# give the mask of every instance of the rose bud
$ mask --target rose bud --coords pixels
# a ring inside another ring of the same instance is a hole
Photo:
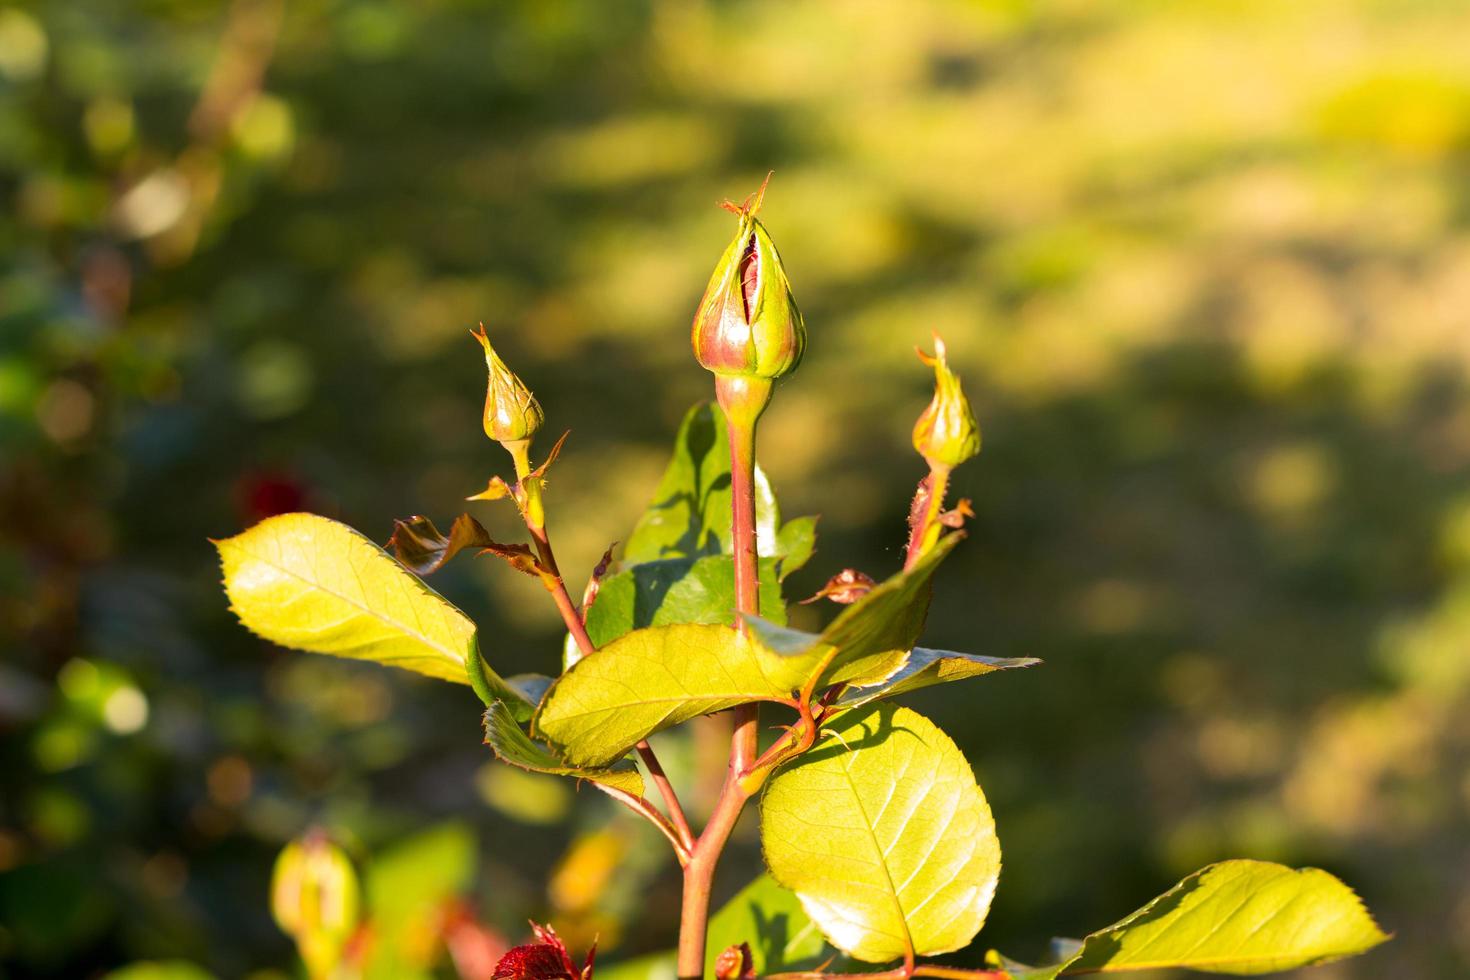
[[[474,334],[484,348],[488,374],[488,386],[483,418],[484,430],[489,438],[500,443],[518,442],[531,439],[543,423],[543,412],[534,396],[521,380],[513,373],[495,351],[489,341],[482,324]]]
[[[719,375],[775,380],[795,369],[805,347],[805,329],[780,257],[766,229],[755,216],[761,205],[766,186],[764,182],[751,204],[749,198],[743,205],[723,204],[740,218],[737,232],[715,268],[692,324],[692,344],[697,361],[706,369]]]
[[[312,831],[302,838],[287,844],[275,862],[271,885],[271,907],[274,918],[282,930],[295,939],[310,976],[324,976],[341,956],[342,948],[358,923],[359,885],[353,866],[344,852],[319,831]]]
[[[935,368],[936,389],[932,400],[913,428],[913,445],[933,468],[949,469],[978,454],[981,444],[980,432],[957,376],[947,365],[945,344],[935,333],[935,353],[932,357],[918,350],[921,361]]]

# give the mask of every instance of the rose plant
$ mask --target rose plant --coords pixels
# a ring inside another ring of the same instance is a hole
[[[1326,872],[1248,860],[1228,861],[1199,870],[1139,910],[1080,941],[1057,943],[1049,964],[1026,967],[991,950],[982,969],[960,969],[931,959],[969,946],[983,925],[1000,875],[1001,853],[991,810],[963,753],[933,722],[895,701],[907,692],[1039,663],[919,647],[935,573],[965,536],[968,501],[945,504],[951,470],[980,452],[981,434],[940,338],[922,359],[936,373],[935,395],[914,426],[912,442],[928,468],[913,500],[903,567],[881,583],[854,569],[839,571],[816,597],[844,606],[819,634],[788,628],[782,581],[813,555],[815,519],[781,520],[769,483],[756,464],[756,433],[776,382],[798,367],[808,338],[781,259],[759,215],[765,187],[732,210],[739,222],[695,313],[691,339],[696,361],[713,374],[715,403],[690,410],[655,500],[620,550],[599,562],[579,602],[572,597],[553,550],[546,512],[546,475],[567,438],[564,434],[537,464],[531,450],[545,419],[539,402],[478,330],[490,375],[482,426],[511,456],[514,478],[493,477],[471,501],[508,501],[519,513],[529,540],[497,542],[474,517],[463,513],[444,534],[425,516],[398,521],[386,551],[350,528],[311,513],[276,516],[218,544],[231,606],[248,629],[286,647],[394,665],[469,686],[483,702],[485,741],[503,763],[591,783],[658,829],[682,868],[684,887],[675,964],[679,977],[825,976],[838,968],[879,978],[1046,979],[1075,974],[1180,967],[1215,973],[1258,974],[1323,962],[1364,951],[1387,939],[1350,889]],[[568,640],[555,676],[498,674],[492,640],[422,580],[464,550],[499,557],[542,583],[565,622]],[[728,717],[729,753],[717,802],[702,829],[691,822],[650,741],[659,732],[707,716]],[[313,977],[340,973],[349,885],[317,885],[311,913],[276,911],[296,936]],[[710,922],[711,885],[728,839],[748,801],[757,799],[765,873]],[[575,964],[552,931],[538,926],[535,943],[507,952],[494,976],[587,979],[593,960]],[[291,859],[282,894],[299,896],[305,868],[342,875],[342,862],[317,841]],[[760,721],[782,712],[780,734],[761,745]],[[775,945],[761,923],[784,920],[786,941]]]

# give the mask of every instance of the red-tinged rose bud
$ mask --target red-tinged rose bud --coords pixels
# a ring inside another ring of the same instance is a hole
[[[919,418],[913,430],[913,443],[917,451],[935,468],[950,469],[976,455],[981,447],[980,431],[957,377],[947,364],[945,346],[941,338],[935,333],[935,353],[932,357],[919,350],[919,357],[924,363],[935,367],[936,389],[932,401]]]
[[[774,380],[792,371],[800,361],[805,347],[805,328],[792,294],[782,261],[765,227],[755,216],[761,205],[766,186],[764,182],[758,193],[741,205],[724,205],[739,216],[738,231],[715,268],[692,324],[692,344],[696,358],[704,368],[718,375]]]
[[[495,351],[482,326],[474,334],[484,348],[488,374],[488,387],[483,416],[483,426],[488,438],[501,443],[515,443],[531,439],[540,428],[544,418],[541,407],[529,389],[508,367]]]
[[[353,866],[344,852],[317,830],[300,839],[287,844],[275,862],[271,887],[271,905],[273,916],[282,930],[295,939],[309,974],[314,977],[327,975],[340,959],[345,945],[359,922],[359,885]]]

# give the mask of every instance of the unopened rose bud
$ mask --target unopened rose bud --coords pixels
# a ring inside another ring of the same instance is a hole
[[[981,440],[980,431],[957,377],[947,364],[945,346],[941,338],[935,334],[935,353],[932,357],[919,351],[920,360],[935,368],[936,389],[932,400],[918,420],[913,430],[913,443],[917,451],[934,467],[953,468],[980,452]]]
[[[294,938],[312,976],[323,976],[340,957],[343,946],[358,924],[359,886],[352,864],[344,852],[319,832],[313,832],[288,844],[278,857],[274,868],[271,887],[271,907],[274,918],[282,930]]]
[[[740,217],[737,233],[717,264],[694,318],[691,341],[698,363],[714,374],[773,380],[795,369],[805,348],[805,329],[779,255],[764,225],[756,218],[765,190],[765,183],[749,203],[726,206]]]
[[[543,422],[542,410],[534,396],[526,386],[508,367],[492,347],[482,325],[474,335],[480,342],[484,349],[488,373],[488,387],[483,416],[484,431],[490,439],[503,443],[524,441],[533,437]]]

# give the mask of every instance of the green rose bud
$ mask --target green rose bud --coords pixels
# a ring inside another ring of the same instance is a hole
[[[794,370],[801,358],[805,344],[805,329],[778,253],[765,227],[756,218],[767,185],[763,184],[755,196],[741,205],[723,204],[740,218],[737,233],[715,268],[693,322],[692,343],[696,358],[704,368],[718,375],[774,380]]]
[[[489,438],[500,443],[519,442],[531,439],[539,429],[544,419],[542,410],[532,393],[495,352],[482,325],[474,335],[483,346],[488,370],[488,387],[483,416],[483,428]]]
[[[932,400],[913,428],[913,443],[917,451],[935,468],[950,469],[976,455],[982,446],[980,432],[957,376],[947,365],[945,344],[935,333],[935,353],[932,357],[918,350],[921,361],[935,368],[936,389]]]
[[[312,977],[327,976],[341,957],[342,949],[358,924],[359,902],[359,885],[353,866],[344,852],[317,830],[286,846],[275,862],[271,886],[271,907],[274,918],[281,929],[296,940],[299,951]]]

